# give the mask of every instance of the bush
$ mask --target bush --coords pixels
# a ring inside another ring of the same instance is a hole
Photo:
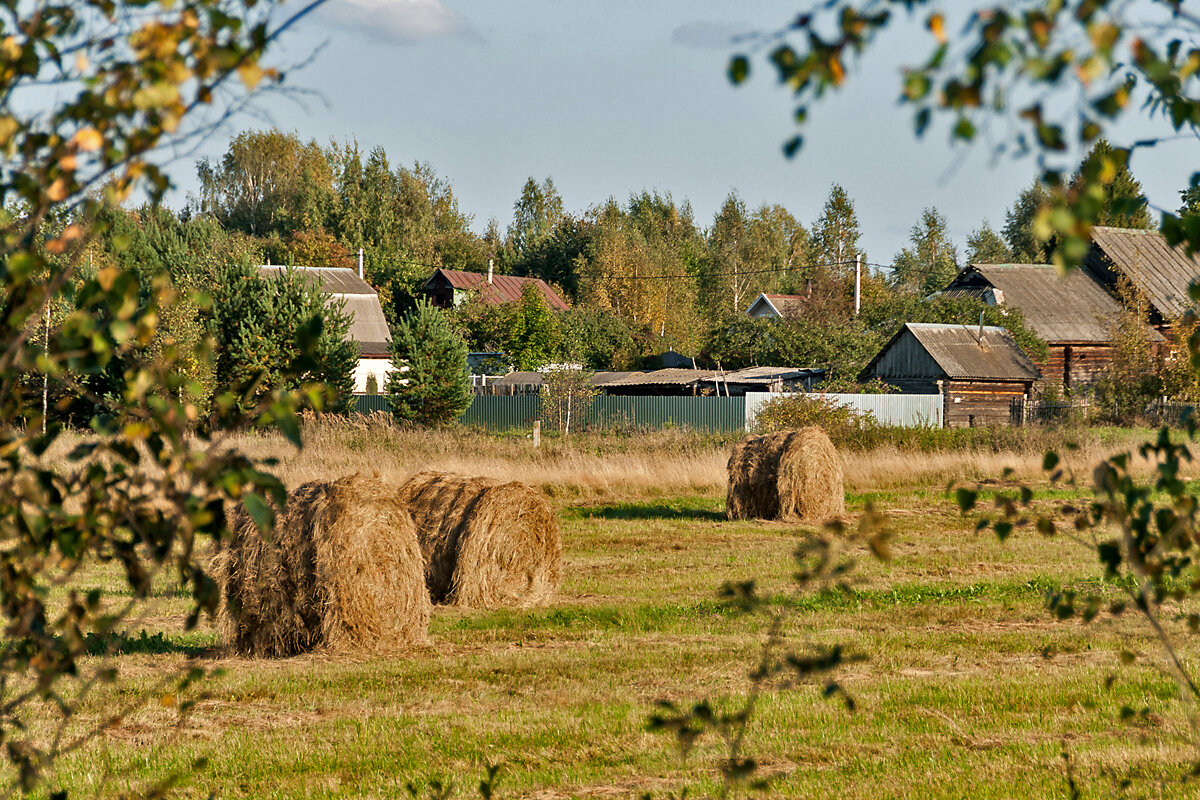
[[[835,445],[840,447],[863,439],[865,435],[880,427],[873,415],[840,405],[819,395],[797,394],[783,394],[765,404],[758,413],[755,423],[755,432],[766,433],[787,429],[797,429],[812,426],[823,428]]]

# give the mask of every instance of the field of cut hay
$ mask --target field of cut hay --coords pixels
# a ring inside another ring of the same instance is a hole
[[[454,783],[453,797],[471,797],[488,763],[502,764],[496,797],[665,797],[686,787],[693,798],[718,794],[721,746],[704,738],[684,761],[670,736],[647,729],[658,700],[685,706],[709,698],[718,712],[738,708],[770,624],[766,615],[745,615],[718,598],[724,581],[752,579],[785,617],[784,646],[803,655],[814,645],[841,645],[857,659],[838,673],[857,710],[824,698],[822,685],[804,683],[763,693],[742,750],[771,780],[772,797],[917,798],[1069,797],[1067,766],[1084,797],[1119,797],[1123,780],[1133,781],[1127,796],[1193,798],[1196,786],[1177,779],[1191,756],[1188,723],[1152,640],[1133,617],[1085,625],[1056,622],[1043,607],[1046,591],[1103,588],[1094,559],[1069,539],[1019,534],[1003,545],[961,516],[945,494],[947,481],[998,478],[1005,467],[1036,478],[1043,441],[1012,450],[972,449],[920,453],[898,449],[841,453],[848,524],[854,524],[868,502],[888,512],[895,533],[889,562],[852,550],[859,563],[848,591],[792,592],[793,551],[809,524],[725,519],[726,466],[735,442],[672,432],[635,437],[549,438],[537,452],[526,438],[330,427],[309,429],[309,446],[297,453],[272,436],[248,436],[237,443],[258,455],[278,455],[289,490],[355,473],[394,488],[424,469],[527,482],[546,492],[561,541],[560,586],[540,604],[519,608],[432,607],[425,642],[380,652],[345,641],[244,647],[246,653],[311,651],[285,659],[223,654],[215,622],[184,632],[185,595],[168,577],[159,581],[143,614],[105,644],[121,678],[94,688],[73,724],[81,731],[136,699],[136,710],[60,762],[49,785],[74,797],[117,796],[175,778],[171,796],[190,798],[407,798],[410,781],[424,798],[431,780]],[[363,591],[405,592],[414,577],[359,576],[378,556],[352,554],[361,531],[377,531],[381,507],[322,539],[339,554],[300,558],[299,583],[327,567],[346,577],[334,597],[296,596],[296,609],[321,608],[342,632],[379,613],[330,606]],[[1125,436],[1079,440],[1067,462],[1086,478],[1091,457],[1133,441]],[[175,695],[158,677],[191,663],[219,672]],[[125,599],[116,569],[92,573],[94,585]],[[1197,665],[1200,651],[1189,642],[1182,656]],[[1083,489],[1059,488],[1058,497],[1086,496]],[[288,513],[318,514],[315,502]],[[354,589],[354,580],[367,580],[376,590]],[[467,532],[451,519],[446,531]]]

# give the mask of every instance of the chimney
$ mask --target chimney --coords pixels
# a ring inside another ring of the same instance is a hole
[[[487,281],[489,285],[493,284],[493,259],[489,259],[488,266]]]
[[[362,246],[358,250],[358,277],[363,280],[364,277],[364,252]]]

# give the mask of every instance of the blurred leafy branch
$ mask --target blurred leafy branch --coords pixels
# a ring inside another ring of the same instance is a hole
[[[299,445],[298,408],[325,403],[326,388],[311,380],[323,319],[316,314],[299,328],[294,356],[282,371],[296,378],[297,391],[259,391],[260,375],[217,397],[207,422],[190,399],[198,395],[181,363],[212,358],[210,338],[188,345],[158,337],[160,321],[183,300],[204,308],[212,301],[200,294],[182,294],[163,274],[147,289],[128,270],[85,268],[90,243],[104,231],[104,214],[140,190],[158,201],[171,185],[159,163],[169,151],[202,139],[260,91],[278,84],[283,74],[261,60],[270,44],[321,0],[283,11],[276,0],[64,0],[0,5],[0,614],[0,742],[11,768],[0,771],[5,793],[33,790],[59,757],[88,743],[145,699],[115,708],[100,722],[77,721],[74,709],[96,687],[119,678],[111,659],[86,659],[97,641],[119,641],[119,627],[133,617],[158,576],[170,572],[192,595],[188,627],[217,606],[217,586],[204,572],[203,541],[224,535],[226,502],[242,501],[265,531],[272,521],[268,497],[281,503],[285,495],[279,480],[226,444],[219,430],[248,425],[274,425]],[[88,434],[65,441],[62,428],[47,421],[46,380],[87,396],[87,378],[107,371],[113,397],[87,420]],[[189,693],[205,671],[191,663],[157,683],[152,693],[182,714],[193,706]],[[80,586],[84,570],[97,563],[117,564],[130,591],[126,600]]]
[[[930,37],[927,57],[900,70],[899,101],[913,110],[913,129],[918,138],[944,120],[952,142],[975,142],[990,126],[1003,124],[1007,130],[993,139],[995,156],[1035,154],[1046,193],[1035,216],[1034,231],[1038,241],[1053,244],[1053,261],[1062,267],[1078,266],[1088,251],[1090,230],[1106,207],[1119,214],[1137,210],[1113,207],[1108,188],[1135,151],[1193,135],[1200,121],[1200,49],[1195,46],[1200,18],[1180,0],[1129,3],[1112,0],[1028,0],[1017,3],[981,3],[953,9],[932,0],[834,0],[814,4],[781,29],[749,38],[728,63],[728,78],[737,86],[750,78],[754,61],[762,57],[795,101],[794,120],[802,129],[819,100],[848,86],[855,66],[886,32],[902,27],[897,15],[920,16]],[[1078,177],[1072,180],[1064,159],[1073,146],[1087,147],[1105,137],[1112,139],[1117,122],[1137,114],[1158,127],[1155,133],[1112,150],[1086,164]],[[1162,231],[1172,244],[1185,242],[1191,250],[1200,249],[1200,215],[1163,212]],[[797,133],[783,147],[788,158],[800,152],[804,135]],[[960,29],[953,20],[963,16]]]
[[[663,699],[648,723],[649,730],[671,734],[684,761],[705,738],[716,738],[723,752],[718,764],[721,780],[720,797],[730,797],[743,789],[766,790],[770,779],[762,775],[757,761],[746,753],[746,739],[763,694],[816,684],[823,699],[839,698],[850,713],[856,710],[855,700],[838,679],[838,670],[845,665],[865,661],[866,657],[839,644],[823,645],[812,643],[799,649],[790,644],[789,608],[759,593],[754,580],[738,582],[728,582],[720,589],[720,597],[741,612],[766,618],[767,630],[757,663],[748,676],[749,686],[745,695],[728,709],[710,698],[685,706]],[[863,552],[883,561],[890,558],[889,540],[891,535],[887,517],[868,506],[853,527],[840,520],[828,521],[819,532],[805,535],[794,550],[793,591],[798,595],[811,591],[851,591],[853,572]]]

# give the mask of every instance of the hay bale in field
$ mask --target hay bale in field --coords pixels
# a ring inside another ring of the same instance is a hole
[[[843,473],[840,458],[825,432],[815,426],[796,431],[783,431],[762,436],[748,437],[737,444],[728,463],[727,515],[729,519],[765,519],[821,521],[844,514]]]
[[[426,641],[431,602],[425,589],[423,563],[414,523],[392,487],[356,475],[333,482],[313,482],[290,493],[286,509],[279,515],[270,541],[266,541],[244,510],[236,512],[230,524],[233,534],[214,559],[213,571],[223,591],[219,623],[224,640],[240,653],[266,657],[285,657],[317,649],[329,652],[391,652]]]
[[[550,599],[561,581],[561,542],[556,518],[544,493],[525,484],[430,471],[418,473],[401,487],[400,496],[416,523],[425,563],[426,584],[433,602],[475,608],[536,605]]]

